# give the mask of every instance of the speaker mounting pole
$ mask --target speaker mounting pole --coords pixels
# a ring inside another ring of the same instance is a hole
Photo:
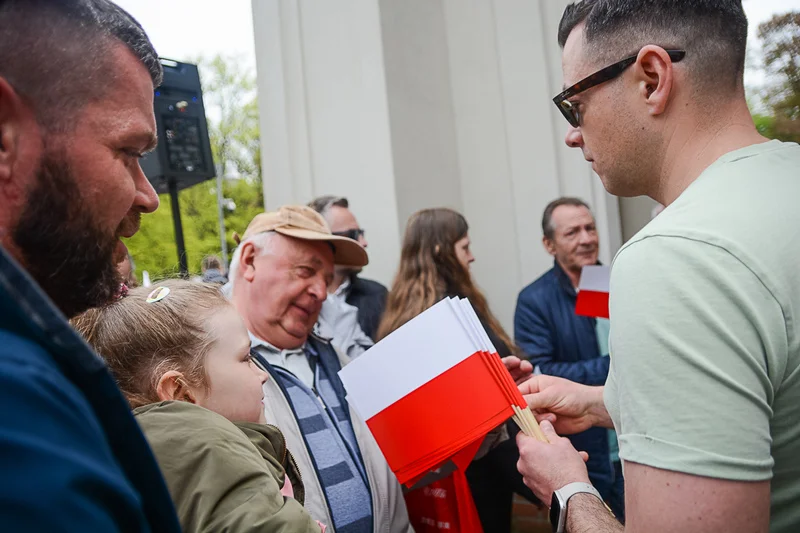
[[[188,279],[189,275],[185,244],[180,211],[177,183],[173,180],[169,180],[169,192],[171,203],[171,207],[176,244],[179,261],[180,276],[185,279]]]

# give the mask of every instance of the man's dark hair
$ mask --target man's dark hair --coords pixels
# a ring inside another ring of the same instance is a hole
[[[334,206],[345,208],[349,208],[349,203],[347,199],[348,198],[330,195],[327,195],[318,197],[308,203],[308,207],[310,207],[316,211],[324,217],[327,210]]]
[[[552,240],[555,235],[555,228],[552,223],[552,217],[554,212],[558,207],[566,205],[568,206],[583,207],[591,211],[589,205],[579,198],[571,197],[561,197],[549,203],[544,211],[542,219],[542,227],[543,235],[548,239]]]
[[[635,54],[643,47],[649,44],[686,51],[685,63],[693,74],[692,78],[704,88],[736,89],[742,87],[747,37],[747,19],[740,0],[585,0],[568,5],[561,19],[558,35],[559,44],[563,48],[573,28],[585,22],[584,41],[590,54],[605,66]]]
[[[201,271],[205,273],[207,270],[211,269],[222,270],[222,261],[218,256],[214,255],[208,255],[203,258],[201,262]]]
[[[121,42],[146,67],[156,88],[162,82],[163,70],[152,44],[139,23],[125,11],[109,0],[0,0],[0,77],[6,79],[34,110],[38,122],[48,130],[58,129],[65,130],[71,126],[71,118],[87,104],[104,96],[108,81],[116,75],[114,65],[110,58],[114,46]]]

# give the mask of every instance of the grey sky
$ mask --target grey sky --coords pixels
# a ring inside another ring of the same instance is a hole
[[[239,56],[253,68],[255,63],[252,15],[250,0],[113,0],[138,20],[151,38],[159,55],[172,59],[185,61],[198,56],[212,56],[218,53]]]
[[[250,0],[129,0],[115,0],[139,20],[153,40],[160,54],[178,60],[202,54],[212,54],[220,52],[253,57],[253,32]],[[750,20],[751,36],[755,33],[756,26],[769,18],[772,14],[800,8],[800,0],[744,0],[744,6]]]
[[[244,64],[253,69],[255,65],[251,0],[115,0],[139,20],[150,36],[159,54],[165,57],[186,61],[201,55],[212,56],[218,53],[239,57]],[[744,0],[743,4],[750,21],[750,37],[751,49],[756,45],[755,35],[758,24],[767,20],[774,14],[793,10],[800,10],[800,0]],[[747,85],[756,86],[762,84],[763,74],[752,68],[747,75]],[[274,0],[253,0],[258,1],[278,1]],[[314,0],[319,1],[336,1],[332,0]],[[756,52],[753,57],[759,57]]]

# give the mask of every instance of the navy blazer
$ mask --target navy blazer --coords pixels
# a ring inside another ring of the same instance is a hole
[[[609,357],[601,357],[595,329],[597,321],[593,318],[575,315],[576,292],[563,269],[556,263],[553,268],[520,292],[517,303],[514,322],[516,342],[529,357],[532,364],[538,365],[542,373],[561,377],[587,385],[604,385],[609,369]]]
[[[384,311],[388,294],[387,288],[378,282],[372,280],[361,278],[355,274],[351,276],[351,284],[345,301],[358,309],[358,313],[357,318],[362,331],[374,341],[375,339],[382,315]]]
[[[155,459],[127,404],[104,363],[83,341],[27,273],[0,246],[0,412],[0,524],[2,531],[119,532],[180,532],[180,526],[167,488]]]

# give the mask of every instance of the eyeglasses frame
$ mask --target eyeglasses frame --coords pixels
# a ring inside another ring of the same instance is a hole
[[[638,57],[638,52],[637,55],[631,56],[604,68],[590,75],[563,91],[553,98],[553,102],[572,127],[576,128],[580,127],[580,115],[575,107],[568,99],[589,89],[616,78],[626,69],[635,62]],[[676,63],[682,60],[686,54],[686,50],[670,49],[665,51],[673,62]]]

